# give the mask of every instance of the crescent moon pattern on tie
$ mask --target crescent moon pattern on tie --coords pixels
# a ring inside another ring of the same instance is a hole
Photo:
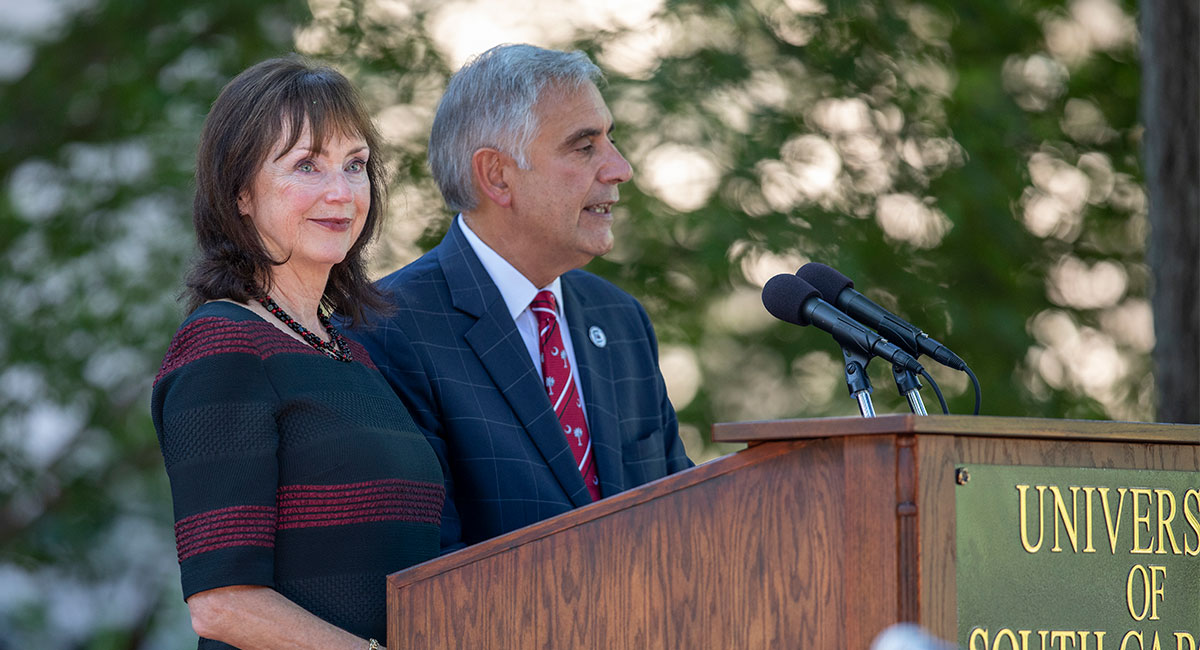
[[[583,407],[583,400],[577,388],[559,327],[557,304],[553,293],[549,291],[540,291],[529,306],[537,321],[538,328],[541,368],[548,397],[561,425],[567,445],[571,450],[593,501],[601,498],[595,461],[591,451],[592,446]],[[590,338],[595,342],[595,335],[589,331]]]

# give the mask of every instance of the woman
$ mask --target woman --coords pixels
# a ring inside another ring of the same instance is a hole
[[[444,491],[437,457],[360,345],[347,341],[328,321],[333,309],[354,320],[383,303],[366,279],[362,252],[377,230],[384,198],[378,136],[357,94],[342,74],[293,57],[265,61],[246,70],[224,87],[206,120],[198,152],[194,216],[200,256],[186,279],[191,313],[176,333],[154,385],[152,412],[172,490],[183,591],[202,648],[377,648],[385,633],[385,574],[436,556]]]

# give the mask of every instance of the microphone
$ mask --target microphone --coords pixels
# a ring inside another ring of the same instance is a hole
[[[893,364],[901,366],[910,371],[920,374],[925,371],[914,357],[821,299],[819,291],[802,278],[791,274],[779,274],[767,281],[762,292],[762,301],[768,312],[780,320],[803,326],[811,324],[831,334],[841,345],[849,347],[865,355],[881,357]]]
[[[918,328],[884,309],[853,288],[853,282],[847,277],[831,267],[820,263],[812,262],[803,265],[795,274],[815,288],[824,299],[898,344],[911,354],[918,355],[923,354],[952,369],[963,371],[967,370],[967,364],[944,345],[931,338]]]

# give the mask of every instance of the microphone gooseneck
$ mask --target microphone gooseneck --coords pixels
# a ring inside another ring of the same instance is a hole
[[[788,274],[779,274],[767,281],[762,293],[763,304],[772,315],[781,320],[802,326],[813,325],[829,333],[842,345],[869,356],[877,356],[918,374],[924,370],[914,357],[820,298],[819,293],[811,284],[796,275]]]
[[[975,393],[975,415],[980,413],[981,391],[977,379],[966,363],[946,346],[928,336],[923,331],[880,306],[853,288],[854,282],[832,267],[811,261],[803,266],[795,273],[816,289],[823,299],[833,304],[854,318],[875,329],[889,340],[915,356],[925,355],[946,366],[966,373],[971,378]],[[944,412],[948,411],[939,389],[938,396]]]
[[[941,364],[960,371],[966,370],[966,363],[943,344],[931,338],[918,328],[881,307],[853,288],[854,282],[833,268],[823,264],[812,262],[801,267],[796,274],[816,289],[824,299],[866,325],[876,330],[888,339],[914,356],[925,355]]]

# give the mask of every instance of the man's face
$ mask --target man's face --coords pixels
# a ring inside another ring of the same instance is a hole
[[[539,119],[539,129],[527,152],[528,170],[516,169],[509,178],[515,227],[523,231],[518,235],[530,244],[526,253],[539,259],[523,260],[526,266],[539,269],[535,283],[548,274],[550,280],[565,271],[583,266],[594,257],[607,253],[613,246],[611,209],[619,197],[617,186],[631,178],[632,169],[610,139],[613,119],[595,84],[589,83],[576,90],[546,89],[535,108]]]

